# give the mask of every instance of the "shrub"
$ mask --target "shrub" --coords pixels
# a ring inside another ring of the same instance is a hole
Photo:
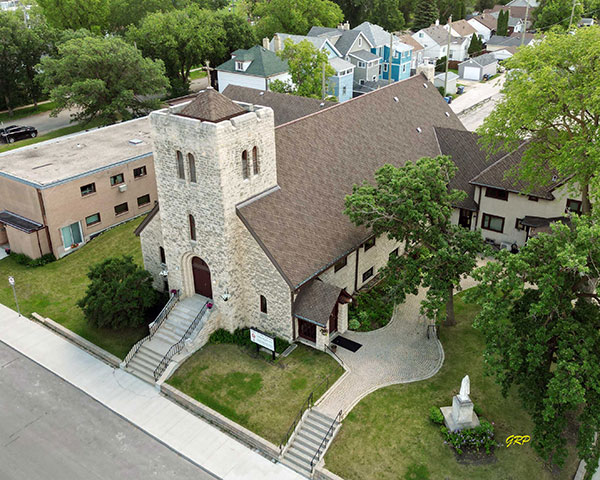
[[[441,431],[446,443],[451,445],[459,455],[463,454],[465,450],[474,450],[478,452],[484,450],[486,454],[491,454],[493,447],[497,445],[494,440],[494,429],[493,425],[482,419],[480,426],[470,429],[466,429],[459,431],[452,432],[447,427],[441,427]]]
[[[249,347],[254,345],[250,338],[249,328],[238,328],[233,333],[223,329],[219,329],[212,333],[209,339],[209,343],[218,344],[232,344]],[[291,344],[283,338],[275,337],[275,351],[278,353],[282,353]]]
[[[367,331],[385,326],[391,319],[394,309],[394,303],[387,293],[385,282],[381,282],[370,289],[357,294],[354,301],[350,306],[348,313],[349,323],[349,328],[354,330]],[[357,322],[360,325],[356,326]]]
[[[16,253],[11,253],[10,257],[11,256],[18,264],[30,267],[37,267],[45,265],[52,262],[56,260],[56,257],[52,253],[46,254],[38,258],[33,259],[28,256],[24,254]]]
[[[87,277],[91,280],[86,291],[86,295],[76,304],[82,309],[88,323],[95,327],[106,327],[116,329],[126,327],[137,327],[145,323],[148,311],[154,307],[159,296],[152,286],[152,279],[151,274],[135,263],[130,255],[122,257],[112,257],[90,267]]]
[[[439,425],[443,425],[444,423],[444,417],[439,407],[432,406],[429,411],[429,417],[431,421],[435,424]]]
[[[360,328],[360,322],[355,318],[353,318],[349,320],[348,326],[350,330],[356,330]]]

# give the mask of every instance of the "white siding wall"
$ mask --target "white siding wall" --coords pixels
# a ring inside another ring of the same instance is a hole
[[[481,35],[486,42],[491,36],[491,30],[485,26],[475,19],[471,19],[467,21],[472,27],[476,29],[478,33]]]
[[[266,89],[266,78],[249,75],[245,75],[229,72],[217,71],[219,92],[223,92],[229,84],[262,90]]]

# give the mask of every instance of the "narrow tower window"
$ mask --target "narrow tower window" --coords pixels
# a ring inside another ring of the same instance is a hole
[[[160,260],[162,264],[166,264],[166,257],[164,248],[161,245],[159,248],[160,258]]]
[[[248,157],[248,153],[245,149],[242,153],[242,172],[244,180],[249,178],[249,170]]]
[[[195,159],[193,154],[192,153],[188,153],[189,172],[190,176],[190,182],[195,183],[197,182],[196,176],[196,172]]]
[[[184,165],[183,154],[179,151],[176,152],[177,162],[177,174],[179,179],[185,179]]]
[[[253,173],[256,175],[259,174],[260,170],[258,155],[258,150],[256,146],[254,146],[252,150],[253,169]]]
[[[268,313],[267,306],[267,300],[265,296],[261,295],[260,296],[260,308],[261,312],[266,314]]]
[[[189,217],[189,223],[190,235],[190,239],[194,241],[196,240],[196,231],[195,220],[193,216],[193,215],[190,214]]]

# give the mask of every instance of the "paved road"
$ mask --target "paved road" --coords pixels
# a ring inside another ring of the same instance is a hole
[[[50,113],[48,112],[39,113],[34,115],[14,120],[8,120],[4,122],[7,126],[11,124],[33,126],[38,130],[39,135],[42,135],[51,131],[66,127],[72,124],[70,120],[71,111],[61,111],[57,117],[50,117]]]
[[[206,480],[215,478],[189,462],[69,384],[0,342],[0,476],[1,480],[96,479],[192,479]]]
[[[496,94],[478,106],[458,115],[464,126],[470,131],[474,131],[483,123],[485,119],[492,111],[502,96],[501,94]]]

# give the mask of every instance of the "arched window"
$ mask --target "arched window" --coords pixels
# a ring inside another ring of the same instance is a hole
[[[164,248],[161,246],[159,247],[160,259],[161,263],[165,264],[166,262],[166,257]]]
[[[183,158],[183,154],[178,150],[176,153],[177,161],[177,174],[179,179],[185,179],[184,162]]]
[[[245,149],[242,153],[242,172],[244,180],[249,178],[249,170],[248,157],[248,153]]]
[[[189,223],[190,235],[190,239],[194,241],[196,240],[196,229],[195,220],[193,216],[193,215],[190,214],[189,217]]]
[[[258,154],[258,150],[256,146],[254,146],[252,150],[253,170],[254,175],[259,174],[260,169],[259,164]]]
[[[196,173],[195,159],[193,154],[192,153],[188,153],[189,175],[190,173],[190,182],[195,183],[197,182]]]
[[[266,314],[268,313],[267,308],[267,300],[265,296],[261,295],[260,296],[260,308],[261,312]]]

